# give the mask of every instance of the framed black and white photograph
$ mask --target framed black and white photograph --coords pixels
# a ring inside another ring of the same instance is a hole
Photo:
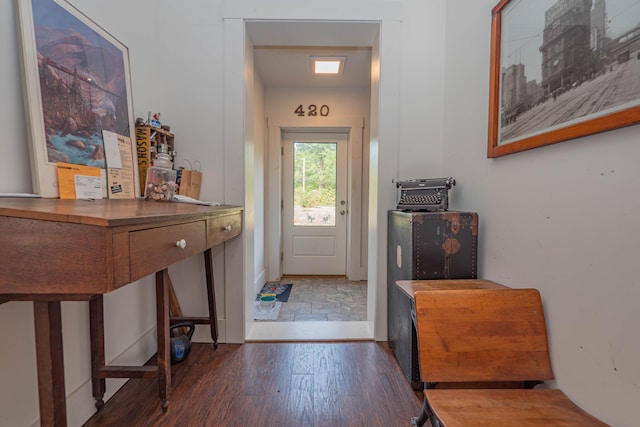
[[[502,0],[493,8],[492,15],[488,158],[496,157],[635,124],[640,122],[640,2],[636,0]]]
[[[64,0],[16,0],[23,68],[25,101],[30,143],[31,166],[34,192],[44,197],[58,197],[56,166],[58,162],[98,167],[106,171],[105,148],[103,138],[103,130],[127,137],[133,137],[134,125],[128,48],[114,37]]]

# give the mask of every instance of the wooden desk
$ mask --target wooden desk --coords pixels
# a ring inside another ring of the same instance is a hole
[[[397,287],[414,302],[415,300],[415,292],[426,290],[442,290],[465,289],[509,289],[508,287],[489,280],[471,279],[449,279],[445,280],[401,280],[396,282]]]
[[[211,248],[241,233],[242,225],[242,208],[231,206],[207,206],[134,200],[103,200],[15,199],[0,199],[0,301],[34,301],[35,329],[41,426],[66,426],[66,411],[60,301],[89,301],[93,392],[98,410],[103,404],[106,378],[135,378],[158,377],[161,406],[166,412],[171,386],[171,369],[169,353],[169,295],[166,269],[170,265],[199,253],[204,253],[209,307],[209,318],[195,319],[199,323],[210,323],[213,342],[218,343]],[[105,366],[102,295],[154,273],[156,282],[157,325],[158,345],[157,366],[126,367],[122,366]]]
[[[396,286],[410,299],[410,314],[412,321],[413,335],[417,338],[416,323],[415,298],[415,293],[419,291],[439,290],[488,289],[510,289],[508,287],[489,280],[473,279],[445,279],[443,280],[402,280],[396,281]],[[411,350],[415,353],[413,356],[417,362],[417,347]]]
[[[403,318],[406,323],[407,334],[407,338],[401,342],[404,345],[394,350],[398,359],[404,361],[410,366],[411,373],[406,375],[413,389],[417,390],[421,389],[425,386],[419,379],[419,358],[416,326],[415,295],[416,291],[447,289],[506,289],[507,287],[491,281],[475,279],[437,279],[432,280],[399,280],[394,283],[401,292],[400,295],[404,299],[403,295],[407,297],[408,303],[406,301],[402,303],[403,311],[406,310],[406,313],[402,313]]]

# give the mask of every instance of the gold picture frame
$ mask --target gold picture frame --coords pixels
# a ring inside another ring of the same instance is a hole
[[[640,13],[640,4],[630,5],[622,0],[502,0],[492,10],[488,152],[488,159],[640,123]]]

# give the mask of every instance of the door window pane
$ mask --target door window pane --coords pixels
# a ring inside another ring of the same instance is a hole
[[[294,226],[335,226],[336,198],[337,170],[336,166],[337,156],[337,143],[295,142],[294,147]]]

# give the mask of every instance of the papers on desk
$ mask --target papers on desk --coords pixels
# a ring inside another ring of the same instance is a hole
[[[136,177],[134,167],[134,155],[132,143],[129,137],[103,130],[103,138],[105,149],[105,155],[107,166],[107,170],[106,174],[108,199],[130,199],[136,197]]]
[[[104,152],[106,165],[106,169],[101,167],[61,162],[57,162],[57,174],[60,199],[100,199],[104,198],[127,199],[136,198],[136,176],[134,166],[134,153],[130,138],[107,131],[103,131]]]
[[[218,206],[222,204],[218,202],[211,202],[203,201],[186,196],[182,195],[175,195],[174,194],[173,199],[174,202],[192,204],[202,205],[213,206]]]
[[[106,180],[104,169],[97,167],[58,162],[57,167],[58,183],[60,199],[99,199],[103,198]]]

